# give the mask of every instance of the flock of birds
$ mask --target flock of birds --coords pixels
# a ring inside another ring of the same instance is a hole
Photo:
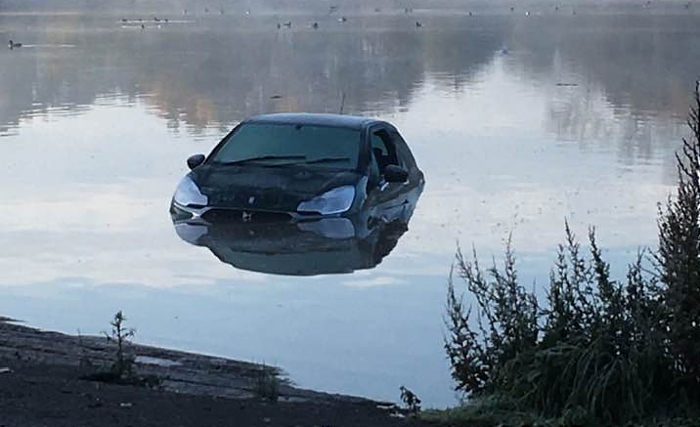
[[[278,22],[277,25],[277,29],[288,28],[292,28],[292,23],[291,21],[288,21],[284,22]],[[314,21],[313,23],[308,26],[313,29],[318,29],[320,26],[318,22]],[[337,17],[337,22],[342,23],[343,23],[347,22],[347,18],[348,17],[342,16],[338,18]]]
[[[122,18],[120,22],[124,25],[138,25],[143,31],[146,27],[146,24],[153,23],[159,28],[170,22],[168,18],[163,18],[153,17],[152,22],[151,20]],[[277,29],[288,28],[292,28],[292,21],[277,22]],[[11,50],[23,47],[22,43],[9,40],[8,47]],[[328,13],[331,15],[338,13],[338,6],[330,6]],[[348,21],[347,16],[341,16],[336,19],[340,23],[344,23]],[[408,14],[413,13],[413,7],[405,7],[403,13]],[[654,0],[646,0],[642,7],[649,8]],[[309,27],[315,29],[319,28],[319,22],[313,22]],[[685,3],[685,9],[690,9],[692,5],[692,0]],[[423,23],[419,21],[415,21],[415,27],[419,28],[423,27]],[[512,14],[516,12],[516,6],[511,6],[509,10]],[[553,11],[560,12],[560,5],[555,5]],[[189,11],[186,9],[182,10],[183,15],[188,15]],[[209,8],[204,7],[205,14],[210,14]],[[527,10],[523,13],[528,17],[532,14]],[[225,12],[221,7],[219,14],[224,16]],[[467,15],[473,16],[475,12],[469,11]],[[381,8],[375,8],[375,12],[381,12]],[[576,15],[576,10],[573,8],[571,14]],[[246,10],[244,14],[250,15],[250,10]]]
[[[277,22],[277,29],[288,28],[292,28],[292,21],[288,21],[284,22]],[[335,15],[338,11],[338,6],[330,6],[328,11],[329,15]],[[345,16],[341,16],[337,18],[337,23],[346,23],[349,19]],[[320,25],[315,21],[308,26],[314,29],[318,29]],[[413,12],[413,8],[407,7],[404,9],[404,13],[409,14]],[[415,24],[416,27],[422,27],[423,25],[420,21],[416,21]],[[382,11],[381,7],[373,9],[378,13]]]
[[[285,28],[292,28],[292,22],[290,21],[276,23],[278,29]],[[649,8],[655,0],[647,0],[641,6],[645,8]],[[330,6],[329,10],[329,14],[335,14],[338,10],[338,6]],[[405,14],[409,14],[413,12],[413,8],[407,7],[403,9]],[[346,16],[342,16],[337,19],[338,22],[343,23],[347,22]],[[415,21],[415,27],[419,28],[423,27],[423,23],[420,21]],[[309,26],[314,29],[318,29],[319,25],[318,22],[314,22]],[[685,3],[685,9],[690,9],[692,5],[692,0]],[[554,12],[560,12],[561,8],[558,4],[553,7]],[[512,5],[509,9],[511,13],[516,13],[516,7]],[[532,13],[528,10],[525,10],[524,15],[529,17]],[[474,16],[476,12],[468,11],[468,16]],[[571,8],[571,14],[576,16],[576,10]],[[373,10],[378,13],[382,11],[380,7]]]
[[[143,30],[150,26],[156,26],[157,28],[161,28],[165,25],[171,22],[168,18],[160,18],[155,16],[151,19],[147,19],[139,18],[132,19],[122,18],[121,21],[122,26],[126,27],[135,26],[139,27]]]

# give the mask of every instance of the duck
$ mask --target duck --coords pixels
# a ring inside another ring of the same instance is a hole
[[[421,22],[417,21],[415,23],[416,28],[417,27],[421,27],[424,25]]]
[[[8,45],[9,49],[19,48],[22,47],[22,43],[17,42],[13,42],[13,40],[9,40]]]
[[[318,29],[319,25],[317,22],[315,22],[312,24],[312,28],[314,29]]]
[[[338,18],[338,22],[343,23],[347,21],[347,18],[345,16],[341,16],[343,17]]]

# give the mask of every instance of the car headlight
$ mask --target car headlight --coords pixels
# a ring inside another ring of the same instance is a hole
[[[300,203],[296,210],[300,212],[307,212],[318,213],[323,215],[327,215],[341,213],[347,211],[352,205],[355,195],[355,186],[346,185],[346,186],[337,187],[311,199]]]
[[[208,202],[207,196],[202,194],[200,190],[194,182],[189,176],[185,176],[180,182],[177,187],[173,198],[175,202],[182,206],[201,207],[206,206]]]

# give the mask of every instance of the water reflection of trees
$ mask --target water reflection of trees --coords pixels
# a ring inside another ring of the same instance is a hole
[[[426,73],[447,73],[454,76],[455,86],[461,86],[470,74],[489,61],[493,52],[501,43],[500,28],[478,28],[456,31],[419,31],[411,19],[404,16],[373,16],[354,19],[351,24],[343,25],[327,15],[296,16],[293,28],[277,30],[277,18],[213,17],[208,20],[157,25],[149,20],[144,31],[138,23],[121,28],[116,16],[62,16],[60,22],[53,22],[51,17],[23,17],[19,27],[43,29],[24,33],[31,43],[43,46],[0,56],[4,77],[0,82],[4,95],[0,103],[0,122],[13,124],[22,115],[53,106],[91,105],[99,97],[117,93],[132,99],[144,94],[174,129],[184,123],[198,127],[219,123],[224,129],[232,122],[254,113],[285,110],[339,111],[342,103],[344,112],[386,112],[405,107],[410,101],[412,93],[423,82]],[[318,31],[309,27],[313,21],[321,23]]]
[[[345,112],[387,113],[407,106],[428,75],[444,76],[437,81],[450,91],[460,91],[503,45],[511,52],[503,62],[509,72],[538,85],[551,101],[546,125],[564,141],[615,143],[624,159],[651,159],[661,134],[675,143],[689,103],[689,90],[700,66],[700,58],[689,53],[699,40],[693,16],[640,14],[511,16],[422,16],[425,27],[417,30],[411,17],[387,14],[356,16],[348,24],[340,24],[329,14],[261,17],[220,16],[192,19],[191,24],[173,23],[158,29],[154,22],[147,22],[144,31],[137,24],[121,29],[117,15],[88,13],[81,15],[41,16],[0,16],[0,23],[25,41],[47,46],[0,54],[1,80],[0,123],[12,127],[22,115],[42,114],[48,107],[90,105],[99,97],[118,95],[132,100],[143,95],[172,128],[220,125],[223,130],[239,119],[258,112],[295,110],[338,111],[342,102]],[[283,19],[293,19],[293,28],[277,30],[276,23]],[[320,24],[318,31],[309,27],[314,20]],[[574,82],[578,86],[556,86]]]
[[[692,54],[694,45],[698,43],[700,35],[695,28],[695,17],[669,14],[620,13],[608,15],[557,17],[545,16],[516,19],[511,42],[515,52],[527,51],[509,63],[511,72],[529,77],[547,91],[550,99],[550,113],[546,124],[563,139],[587,143],[594,141],[617,144],[621,156],[627,163],[636,159],[650,160],[658,148],[676,147],[688,109],[692,85],[700,68],[700,58]],[[574,82],[578,86],[566,86]]]

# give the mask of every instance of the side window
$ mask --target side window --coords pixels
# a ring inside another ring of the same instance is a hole
[[[401,165],[397,157],[396,148],[388,132],[383,129],[378,129],[380,130],[373,131],[371,136],[372,152],[380,171],[390,164]]]
[[[409,170],[415,167],[415,160],[408,147],[406,143],[403,139],[398,132],[393,131],[391,134],[392,140],[394,141],[397,153],[399,164],[408,170]]]

